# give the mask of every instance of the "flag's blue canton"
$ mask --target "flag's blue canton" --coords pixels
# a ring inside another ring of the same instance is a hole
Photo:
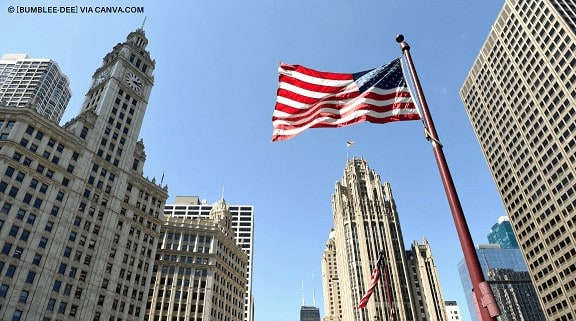
[[[398,87],[406,87],[406,83],[402,71],[400,58],[398,58],[386,65],[384,65],[378,68],[353,74],[353,78],[359,88],[360,94],[372,87],[375,86],[382,89],[390,89]]]

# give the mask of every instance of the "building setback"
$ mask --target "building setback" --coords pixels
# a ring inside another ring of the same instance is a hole
[[[244,306],[244,321],[252,321],[254,317],[254,299],[252,295],[252,260],[254,233],[254,205],[228,205],[228,210],[231,215],[231,228],[234,234],[234,239],[236,243],[248,256],[248,261],[246,265],[246,279]],[[196,196],[176,196],[173,204],[167,204],[164,209],[164,213],[165,217],[184,218],[188,219],[201,218],[208,218],[214,206],[201,200]]]
[[[322,262],[323,287],[325,291],[325,320],[354,320],[358,321],[387,320],[447,320],[440,285],[429,246],[425,239],[422,245],[415,242],[410,250],[405,250],[399,219],[390,185],[382,182],[379,175],[369,167],[364,159],[353,158],[347,161],[342,179],[336,186],[332,201],[334,221],[334,229],[331,233],[324,252]],[[383,253],[384,261],[381,278],[365,309],[357,309],[358,304],[370,285],[371,275],[381,251]]]
[[[32,109],[0,104],[0,320],[13,320],[144,320],[146,305],[160,231],[162,210],[167,196],[167,189],[143,177],[145,155],[143,143],[138,137],[153,82],[154,63],[146,49],[148,41],[142,29],[137,29],[108,53],[95,73],[79,115],[62,127],[48,117]]]
[[[572,320],[576,319],[576,166],[576,69],[576,1],[543,0],[539,1],[506,0],[461,89],[460,94],[508,215],[547,320]]]
[[[4,54],[0,59],[0,105],[31,108],[48,119],[58,123],[61,119],[71,97],[71,92],[67,76],[62,73],[58,65],[53,61],[49,59],[31,59],[25,54]]]

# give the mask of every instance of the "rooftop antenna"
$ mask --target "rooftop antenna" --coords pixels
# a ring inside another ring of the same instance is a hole
[[[143,30],[147,17],[145,16],[142,24],[140,29]]]
[[[304,303],[304,280],[302,280],[302,306],[303,306],[307,305]]]
[[[302,279],[302,306],[305,306],[304,291],[304,282]]]
[[[223,201],[224,199],[224,187],[222,187],[221,198]]]
[[[313,294],[313,307],[316,307],[315,294],[314,278],[314,273],[312,273],[312,278],[313,290],[312,288]]]

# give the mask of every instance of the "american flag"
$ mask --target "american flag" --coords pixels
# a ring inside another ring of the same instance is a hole
[[[365,308],[377,284],[379,279],[380,273],[378,266],[378,265],[374,268],[372,275],[371,276],[371,283],[370,287],[367,291],[366,293],[361,299],[358,306],[358,309]]]
[[[277,92],[277,100],[272,118],[274,128],[272,141],[286,140],[300,133],[309,128],[332,127],[342,127],[365,121],[376,123],[383,123],[404,120],[418,120],[420,116],[415,105],[403,74],[401,60],[397,58],[391,62],[378,68],[353,74],[322,72],[298,65],[290,65],[281,63],[278,69],[279,75],[279,86]]]

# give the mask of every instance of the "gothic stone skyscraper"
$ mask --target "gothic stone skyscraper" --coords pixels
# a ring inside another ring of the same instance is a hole
[[[143,177],[144,145],[138,137],[153,82],[154,63],[146,49],[147,41],[143,29],[130,33],[125,41],[115,46],[93,76],[93,81],[79,115],[62,127],[31,109],[0,105],[0,237],[0,320],[143,320],[160,230],[162,209],[167,198],[167,189]]]
[[[354,320],[358,321],[387,320],[446,320],[446,313],[437,275],[429,247],[426,241],[420,246],[416,241],[411,250],[405,250],[398,214],[389,183],[382,183],[379,175],[368,167],[365,159],[350,159],[346,165],[341,182],[336,184],[333,200],[334,229],[331,233],[323,257],[322,269],[324,289],[328,289],[325,299],[325,320]],[[380,252],[384,254],[384,266],[381,280],[365,309],[358,309],[357,305],[369,286],[371,274]]]
[[[548,320],[576,320],[576,155],[576,43],[576,1],[543,0],[539,1],[506,0],[460,91],[461,97],[502,199],[546,316]]]

